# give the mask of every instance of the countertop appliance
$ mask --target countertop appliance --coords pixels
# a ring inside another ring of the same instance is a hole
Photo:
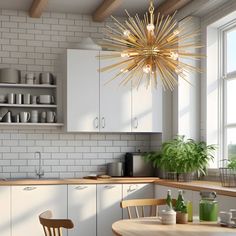
[[[108,163],[107,166],[107,171],[109,176],[116,177],[120,177],[124,176],[124,163],[122,162],[115,162],[111,163]]]
[[[126,153],[125,156],[125,173],[124,173],[126,177],[153,177],[154,175],[154,168],[153,168],[151,163],[146,162],[143,157],[143,153],[139,153],[141,152],[137,153]]]

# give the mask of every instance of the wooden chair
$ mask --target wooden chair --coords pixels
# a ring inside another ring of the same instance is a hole
[[[121,208],[127,208],[129,219],[133,219],[131,212],[135,212],[136,217],[133,218],[147,217],[158,216],[158,206],[165,205],[166,205],[166,199],[133,199],[131,200],[122,200],[120,204]],[[148,212],[144,210],[147,208],[150,208],[149,213],[149,215],[146,215],[145,212]],[[172,203],[174,207],[176,203],[176,199],[172,199]],[[140,207],[141,209],[141,215],[140,212]]]
[[[39,215],[39,220],[42,225],[44,230],[45,236],[62,236],[62,228],[68,229],[72,229],[74,226],[73,222],[71,220],[67,219],[51,219],[52,217],[52,212],[48,210],[44,212]]]

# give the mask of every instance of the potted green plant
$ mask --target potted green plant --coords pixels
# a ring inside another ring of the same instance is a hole
[[[232,170],[236,170],[236,157],[232,158],[231,158],[228,163],[227,167]]]
[[[156,152],[151,152],[146,154],[145,157],[146,160],[152,162],[154,167],[158,167],[168,172],[176,172],[177,176],[177,181],[182,174],[183,178],[184,181],[192,180],[188,178],[193,175],[193,173],[197,171],[204,175],[206,174],[205,171],[208,164],[211,159],[212,161],[214,157],[213,155],[216,148],[215,145],[207,145],[204,141],[198,142],[192,139],[186,139],[185,136],[176,136],[175,138],[162,144],[160,151]]]
[[[183,193],[182,190],[179,190],[179,194],[177,199],[175,207],[176,215],[176,223],[182,224],[186,224],[188,221],[188,215],[187,206],[185,202],[183,197]]]

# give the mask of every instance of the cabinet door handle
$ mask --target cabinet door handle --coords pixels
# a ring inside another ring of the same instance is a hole
[[[112,189],[116,187],[112,185],[111,185],[107,185],[103,188],[108,189]]]
[[[88,186],[77,186],[76,185],[75,190],[83,190],[88,188]]]
[[[106,118],[102,117],[102,128],[105,128],[105,119]]]
[[[96,117],[94,121],[95,123],[95,128],[98,129],[99,125],[98,117]]]
[[[138,120],[136,116],[134,119],[134,128],[137,129],[138,127]]]
[[[31,191],[37,189],[37,187],[26,187],[22,189],[25,191]]]
[[[128,192],[132,192],[138,189],[138,185],[130,185],[128,189]]]

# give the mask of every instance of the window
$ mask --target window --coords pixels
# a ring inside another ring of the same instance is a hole
[[[221,63],[221,75],[222,81],[221,92],[222,96],[221,107],[222,107],[221,112],[221,127],[222,133],[221,131],[222,138],[221,136],[222,143],[221,147],[222,151],[221,151],[223,158],[229,158],[236,157],[236,25],[233,26],[229,27],[221,31],[222,43],[222,51],[221,56],[222,54]]]

